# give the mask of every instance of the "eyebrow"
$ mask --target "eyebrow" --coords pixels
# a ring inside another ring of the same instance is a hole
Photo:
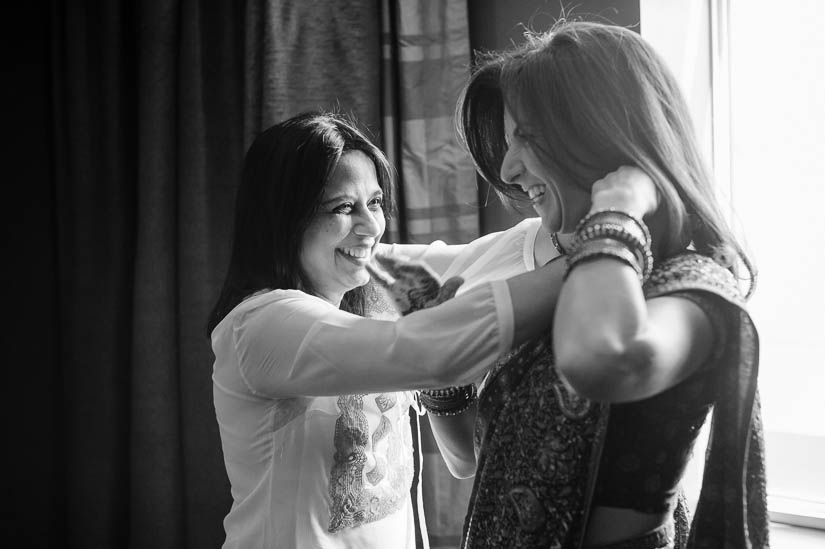
[[[321,201],[320,205],[326,205],[333,202],[344,201],[342,200],[356,201],[356,196],[346,193],[340,193],[342,194],[335,195]],[[383,196],[384,192],[380,189],[372,194],[369,198],[374,198],[377,196]]]

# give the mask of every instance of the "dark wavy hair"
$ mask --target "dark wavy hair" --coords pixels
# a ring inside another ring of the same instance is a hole
[[[231,259],[220,295],[209,316],[206,335],[211,334],[217,324],[246,297],[258,291],[268,289],[299,289],[314,294],[310,280],[300,267],[300,250],[303,236],[319,205],[326,184],[344,152],[355,150],[363,152],[374,163],[379,186],[383,192],[386,215],[391,215],[394,209],[394,184],[391,167],[384,154],[358,129],[353,121],[344,115],[321,112],[306,112],[279,123],[258,134],[245,156],[241,180],[236,199]],[[357,288],[344,295],[341,308],[363,315],[364,297],[362,288]]]
[[[658,54],[638,34],[623,27],[580,21],[561,21],[546,33],[528,33],[526,43],[507,52],[481,55],[458,104],[458,129],[481,175],[510,203],[525,197],[522,190],[500,180],[500,170],[507,148],[502,117],[506,108],[551,176],[590,190],[594,182],[623,165],[638,166],[650,176],[661,194],[662,204],[649,222],[663,228],[654,245],[658,258],[681,252],[691,243],[698,252],[711,256],[736,273],[739,260],[745,265],[753,289],[756,272],[743,245],[736,239],[714,194],[711,176],[699,151],[689,110],[675,79]]]

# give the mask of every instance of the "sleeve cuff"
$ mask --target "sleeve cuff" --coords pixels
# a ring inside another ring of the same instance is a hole
[[[508,285],[505,280],[498,280],[490,282],[494,299],[499,328],[499,356],[503,355],[511,349],[513,343],[514,331],[514,320],[513,307]]]

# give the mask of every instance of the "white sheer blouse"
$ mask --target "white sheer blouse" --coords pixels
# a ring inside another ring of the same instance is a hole
[[[233,499],[232,507],[225,520],[226,548],[243,547],[415,547],[415,531],[410,493],[413,471],[413,455],[408,411],[416,389],[468,382],[479,378],[512,344],[513,318],[508,288],[503,279],[533,268],[533,248],[539,220],[530,219],[505,232],[491,234],[466,245],[382,245],[382,252],[397,254],[429,264],[442,277],[462,275],[466,280],[457,297],[440,306],[393,320],[362,318],[342,311],[325,301],[297,290],[275,290],[248,298],[229,313],[212,332],[214,402]]]

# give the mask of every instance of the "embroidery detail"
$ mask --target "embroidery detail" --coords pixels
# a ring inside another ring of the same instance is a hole
[[[366,473],[367,480],[374,486],[378,484],[385,476],[387,467],[386,459],[382,457],[376,457],[376,466],[370,471]]]
[[[330,481],[330,494],[332,498],[332,512],[328,531],[335,532],[365,521],[363,475],[363,467],[366,460],[365,450],[367,441],[368,423],[363,411],[363,395],[345,395],[338,398],[338,405],[341,413],[336,421],[334,438],[335,442],[334,464]]]
[[[383,393],[375,396],[375,401],[378,407],[382,414],[386,412],[394,406],[397,402],[397,396],[393,393]]]
[[[555,368],[550,343],[548,338],[527,343],[497,364],[485,381],[485,388],[479,398],[475,437],[479,457],[472,497],[464,528],[464,547],[561,547],[565,540],[575,540],[584,525],[583,501],[589,489],[585,481],[591,461],[595,458],[597,446],[592,443],[597,439],[607,417],[602,406],[567,392]]]
[[[378,426],[372,435],[372,443],[373,447],[376,447],[379,441],[387,435],[391,428],[391,422],[386,416],[382,415]]]
[[[370,434],[368,421],[364,409],[364,395],[345,395],[338,398],[339,417],[336,421],[334,436],[334,463],[330,474],[329,491],[331,498],[329,532],[334,532],[383,519],[401,508],[408,496],[414,472],[412,460],[412,440],[408,419],[403,406],[396,406],[399,395],[391,393],[377,395],[374,400],[381,415],[375,431]],[[370,457],[376,464],[369,471],[364,472]],[[386,413],[391,411],[393,415],[389,417]]]
[[[470,504],[465,521],[462,544],[463,548],[526,547],[578,547],[581,543],[607,428],[610,407],[582,399],[567,391],[555,368],[549,339],[531,341],[499,362],[485,378],[480,391],[475,436],[478,464]],[[733,275],[710,258],[692,252],[668,259],[657,265],[644,287],[645,296],[652,297],[688,290],[706,291],[741,307],[743,300]],[[730,337],[736,336],[726,360],[737,366],[723,368],[724,387],[736,387],[735,380],[755,378],[755,338],[746,313],[740,309],[736,314],[726,315]],[[749,402],[728,396],[717,402],[717,408],[741,408],[739,433],[748,432],[745,423],[751,417]],[[706,467],[706,473],[728,479],[742,479],[727,468],[735,467],[734,460],[722,460]],[[709,540],[723,513],[719,512],[699,513],[696,520]],[[761,521],[764,516],[764,487],[756,486],[756,503],[747,505]],[[748,460],[748,474],[763,479],[760,458]],[[681,521],[677,529],[683,539],[687,530],[684,508],[678,507],[675,516]],[[691,430],[699,429],[703,416],[686,427]],[[743,441],[732,438],[720,444],[738,445]],[[754,437],[750,449],[756,448],[762,440]],[[759,528],[754,528],[758,533],[750,538],[761,541]],[[758,401],[752,416],[758,422]],[[729,516],[745,517],[741,510]],[[540,520],[543,512],[553,520]]]
[[[562,382],[553,385],[553,391],[559,403],[560,408],[563,414],[569,418],[576,420],[584,418],[590,410],[591,402],[588,400],[568,390]]]
[[[509,497],[516,511],[517,516],[522,528],[527,532],[535,532],[541,528],[546,520],[546,512],[537,496],[528,486],[518,485],[509,490]]]
[[[708,257],[695,253],[686,253],[666,259],[655,268],[643,288],[646,297],[650,298],[686,289],[697,290],[704,290],[721,296],[740,307],[744,306],[744,301],[733,274]]]

